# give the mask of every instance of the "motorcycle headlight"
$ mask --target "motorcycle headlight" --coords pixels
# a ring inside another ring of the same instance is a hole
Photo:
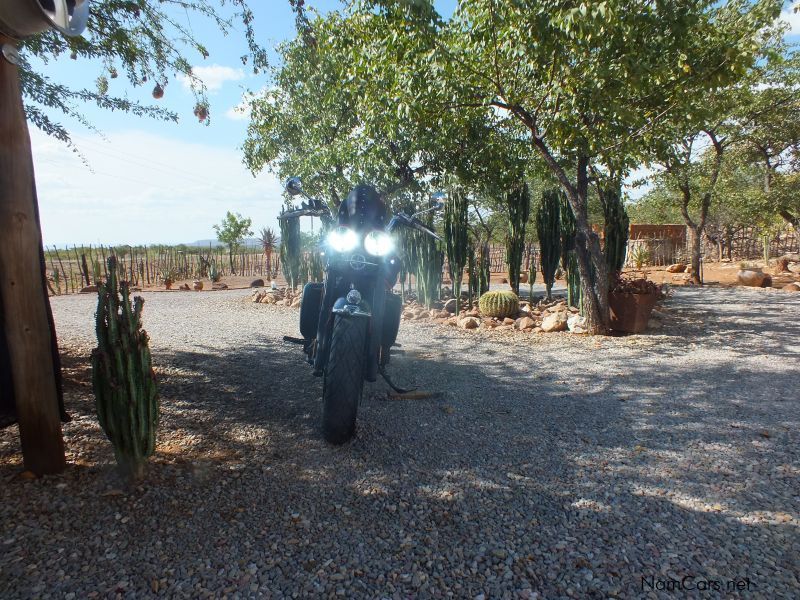
[[[376,256],[385,256],[391,252],[394,248],[394,243],[390,235],[384,232],[374,231],[366,235],[364,242],[364,247],[369,254]]]
[[[358,244],[358,237],[354,230],[344,227],[338,227],[330,232],[327,237],[327,244],[333,249],[338,252],[345,252],[354,249]]]

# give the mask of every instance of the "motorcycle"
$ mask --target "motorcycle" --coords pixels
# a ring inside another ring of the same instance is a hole
[[[301,345],[315,376],[323,377],[322,431],[325,439],[332,444],[343,444],[355,434],[358,407],[362,397],[364,381],[374,382],[379,374],[396,390],[385,370],[390,360],[390,349],[396,342],[401,318],[402,298],[393,292],[401,267],[401,258],[395,249],[394,233],[401,227],[413,228],[439,240],[439,236],[417,217],[444,208],[444,193],[433,194],[434,205],[429,208],[412,214],[402,211],[395,213],[386,224],[388,212],[377,191],[369,185],[357,185],[340,205],[335,217],[325,203],[306,194],[299,178],[293,177],[284,185],[288,195],[305,198],[300,207],[281,213],[279,220],[308,216],[320,218],[327,233],[323,246],[325,263],[323,283],[308,283],[303,290],[300,314],[300,338],[285,336],[283,340]]]

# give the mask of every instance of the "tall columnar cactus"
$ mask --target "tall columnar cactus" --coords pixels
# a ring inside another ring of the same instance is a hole
[[[300,228],[299,217],[279,220],[281,234],[280,253],[280,260],[284,276],[292,289],[299,285],[302,258]]]
[[[560,218],[561,236],[561,256],[562,266],[566,273],[568,298],[568,304],[571,306],[581,306],[581,300],[580,281],[575,248],[576,222],[573,211],[565,195],[561,194]]]
[[[467,265],[469,256],[468,207],[467,196],[463,190],[453,189],[449,195],[444,215],[444,235],[449,271],[453,287],[453,292],[456,302],[456,314],[461,310],[461,289],[464,269]]]
[[[533,294],[534,286],[537,274],[537,269],[536,265],[535,254],[531,251],[529,259],[528,272],[529,294],[529,301],[533,301]]]
[[[478,263],[477,267],[478,273],[478,284],[477,289],[478,297],[489,291],[490,287],[491,266],[490,255],[490,246],[487,238],[481,245],[478,257]]]
[[[509,223],[509,229],[506,239],[506,252],[509,280],[510,285],[515,294],[519,294],[520,276],[521,266],[525,242],[525,228],[528,220],[530,209],[530,191],[527,183],[524,182],[506,194],[506,201]]]
[[[515,317],[519,312],[519,297],[514,292],[508,291],[491,291],[482,295],[479,300],[479,310],[483,316],[503,318],[508,317]]]
[[[476,247],[476,240],[470,235],[468,249],[468,271],[469,275],[468,284],[468,295],[470,309],[474,305],[480,295],[479,292],[479,266],[478,255]]]
[[[418,301],[430,309],[434,301],[438,300],[441,289],[442,272],[444,259],[444,254],[437,240],[426,234],[419,232],[414,232],[414,242],[412,246],[416,255],[415,260],[417,268],[416,274]]]
[[[145,461],[154,453],[156,433],[159,417],[159,405],[156,380],[152,367],[148,336],[141,326],[143,299],[136,296],[131,307],[129,286],[127,282],[118,282],[116,258],[112,255],[108,260],[108,279],[98,284],[98,304],[96,316],[96,331],[98,346],[92,353],[92,380],[99,423],[112,443],[117,463],[124,474],[134,479],[141,477]]]
[[[619,184],[605,188],[599,186],[598,190],[604,213],[604,253],[609,275],[612,279],[621,272],[625,264],[629,231],[629,219],[622,199]]]
[[[536,222],[540,248],[540,267],[546,289],[547,298],[550,298],[561,254],[561,232],[560,215],[561,207],[560,192],[554,188],[543,192],[542,199],[536,217]]]

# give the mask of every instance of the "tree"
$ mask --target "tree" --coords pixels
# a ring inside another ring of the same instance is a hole
[[[279,238],[271,228],[264,227],[261,230],[259,238],[266,261],[268,276],[271,277],[272,269],[272,255],[277,247]]]
[[[353,70],[365,70],[378,79],[386,62],[391,62],[401,84],[394,89],[406,91],[394,103],[411,116],[421,112],[443,123],[453,114],[479,114],[495,129],[525,132],[532,152],[540,156],[566,193],[576,219],[576,253],[588,332],[605,333],[608,328],[608,279],[598,237],[592,232],[588,218],[589,168],[602,158],[607,169],[623,173],[646,148],[650,131],[668,116],[686,113],[698,105],[707,91],[736,82],[752,63],[759,32],[779,15],[782,3],[774,0],[748,4],[743,1],[720,4],[707,0],[688,4],[675,0],[657,3],[610,0],[589,5],[537,0],[466,0],[460,3],[453,19],[445,23],[427,2],[380,1],[366,3],[363,19],[380,17],[398,26],[384,39],[382,52],[353,57]],[[403,34],[405,44],[432,45],[433,50],[412,65],[394,52],[394,41]]]
[[[244,218],[238,213],[234,214],[228,211],[225,217],[221,223],[213,226],[216,232],[218,240],[228,247],[230,268],[232,274],[235,274],[235,270],[233,257],[240,247],[245,237],[253,234],[250,228],[253,221],[249,218]]]
[[[800,55],[788,49],[783,39],[783,28],[777,28],[773,33],[774,40],[768,48],[769,52],[765,60],[755,66],[750,78],[750,84],[742,90],[738,109],[733,117],[736,130],[736,146],[745,154],[745,158],[758,165],[762,173],[764,194],[767,206],[800,232],[800,202],[795,194],[786,193],[786,185],[798,171],[800,154],[800,98],[796,92],[800,82]]]
[[[242,63],[250,65],[256,73],[267,66],[267,53],[257,42],[253,22],[253,14],[245,0],[132,0],[93,3],[87,29],[81,37],[65,38],[54,30],[23,40],[20,53],[46,64],[65,56],[78,60],[93,61],[99,68],[95,89],[77,89],[56,81],[34,69],[28,60],[21,65],[20,75],[27,119],[43,131],[70,145],[72,141],[69,131],[52,116],[53,112],[59,112],[91,128],[83,114],[83,104],[90,101],[105,109],[177,122],[178,115],[161,107],[143,104],[112,93],[113,81],[123,75],[131,86],[153,85],[153,95],[157,100],[164,95],[171,74],[188,77],[196,98],[195,115],[201,121],[209,121],[209,105],[203,81],[192,73],[190,54],[204,59],[209,57],[210,51],[194,32],[189,22],[189,15],[207,19],[226,35],[235,29],[235,22],[240,22],[250,53],[241,57]],[[224,7],[233,7],[233,15],[228,10]]]

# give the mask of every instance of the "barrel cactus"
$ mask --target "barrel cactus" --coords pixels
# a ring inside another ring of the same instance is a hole
[[[482,295],[479,299],[479,310],[483,316],[503,318],[508,317],[515,317],[519,311],[519,298],[514,292],[508,291],[490,291]]]
[[[156,430],[159,418],[159,406],[156,381],[152,367],[148,336],[141,326],[143,299],[137,296],[131,305],[128,282],[118,282],[116,257],[108,257],[108,279],[98,284],[98,304],[96,316],[96,332],[99,346],[92,352],[92,380],[99,423],[112,443],[116,459],[122,473],[133,479],[141,477],[145,460],[154,453]]]

